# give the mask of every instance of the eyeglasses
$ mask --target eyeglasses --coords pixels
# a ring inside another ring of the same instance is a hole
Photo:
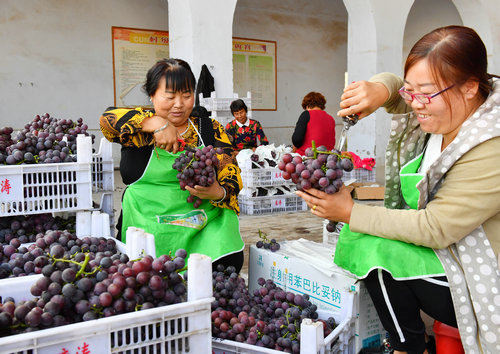
[[[455,84],[452,85],[438,92],[431,95],[424,94],[422,93],[418,93],[414,94],[405,90],[404,91],[404,86],[399,90],[398,91],[401,96],[404,100],[412,102],[415,98],[419,103],[424,104],[428,104],[432,101],[430,100],[435,97],[449,89],[455,86]]]

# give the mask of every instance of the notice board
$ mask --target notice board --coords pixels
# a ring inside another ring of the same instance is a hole
[[[114,95],[114,105],[122,107],[150,106],[149,99],[142,90],[147,71],[159,60],[169,57],[169,42],[168,31],[119,27],[112,27]],[[238,93],[239,97],[246,97],[249,90],[252,95],[252,110],[276,110],[277,101],[276,80],[276,42],[263,40],[233,37],[233,76],[234,92]]]
[[[238,93],[239,97],[246,97],[248,91],[252,92],[252,110],[277,110],[276,71],[276,42],[252,39],[233,37],[233,74],[234,92]]]
[[[151,105],[149,98],[142,89],[147,72],[158,60],[169,57],[169,40],[167,31],[163,31],[118,27],[112,27],[113,49],[114,106],[124,107],[143,106],[147,107]]]

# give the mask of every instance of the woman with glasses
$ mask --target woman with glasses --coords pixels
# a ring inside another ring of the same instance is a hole
[[[387,73],[377,75],[369,81],[356,82],[345,88],[342,98],[340,116],[358,113],[362,119],[383,105],[389,113],[407,113],[394,116],[386,155],[386,191],[384,207],[370,206],[354,203],[346,187],[331,196],[316,190],[297,193],[306,200],[314,215],[331,220],[344,222],[335,253],[335,262],[364,281],[395,352],[426,353],[425,327],[420,315],[420,309],[440,322],[459,328],[462,343],[466,353],[500,353],[500,272],[498,259],[500,248],[500,79],[487,73],[487,53],[483,42],[474,30],[461,26],[449,26],[434,30],[420,39],[411,50],[404,66],[404,80]]]

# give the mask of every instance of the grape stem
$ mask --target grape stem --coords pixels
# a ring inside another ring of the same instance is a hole
[[[88,253],[86,253],[85,258],[83,264],[80,269],[77,273],[75,277],[75,279],[79,277],[84,271],[84,270],[90,259],[90,254]]]
[[[102,266],[96,266],[92,272],[85,272],[84,270],[90,260],[90,254],[86,253],[84,262],[83,263],[72,260],[55,258],[54,256],[49,253],[48,255],[53,261],[53,265],[57,262],[59,261],[68,263],[72,263],[77,265],[80,266],[80,269],[75,276],[75,280],[78,276],[85,275],[92,275],[96,273],[98,271],[102,270]]]
[[[314,140],[312,140],[311,143],[311,147],[313,151],[314,155],[313,157],[304,157],[304,159],[316,159],[318,154],[336,155],[339,159],[348,158],[352,160],[352,156],[350,154],[346,153],[339,153],[332,151],[321,151],[317,150],[316,145]]]
[[[261,238],[264,242],[265,241],[269,243],[269,241],[267,237],[267,235],[264,231],[263,233],[259,228],[258,232],[260,240]]]

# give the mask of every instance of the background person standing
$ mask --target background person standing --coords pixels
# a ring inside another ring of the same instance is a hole
[[[305,155],[305,150],[311,146],[314,139],[316,146],[324,145],[328,150],[332,150],[335,146],[335,123],[334,118],[324,111],[326,102],[325,98],[321,93],[315,92],[310,92],[303,98],[302,105],[304,111],[300,116],[296,124],[294,132],[292,136],[293,150],[301,155]]]

